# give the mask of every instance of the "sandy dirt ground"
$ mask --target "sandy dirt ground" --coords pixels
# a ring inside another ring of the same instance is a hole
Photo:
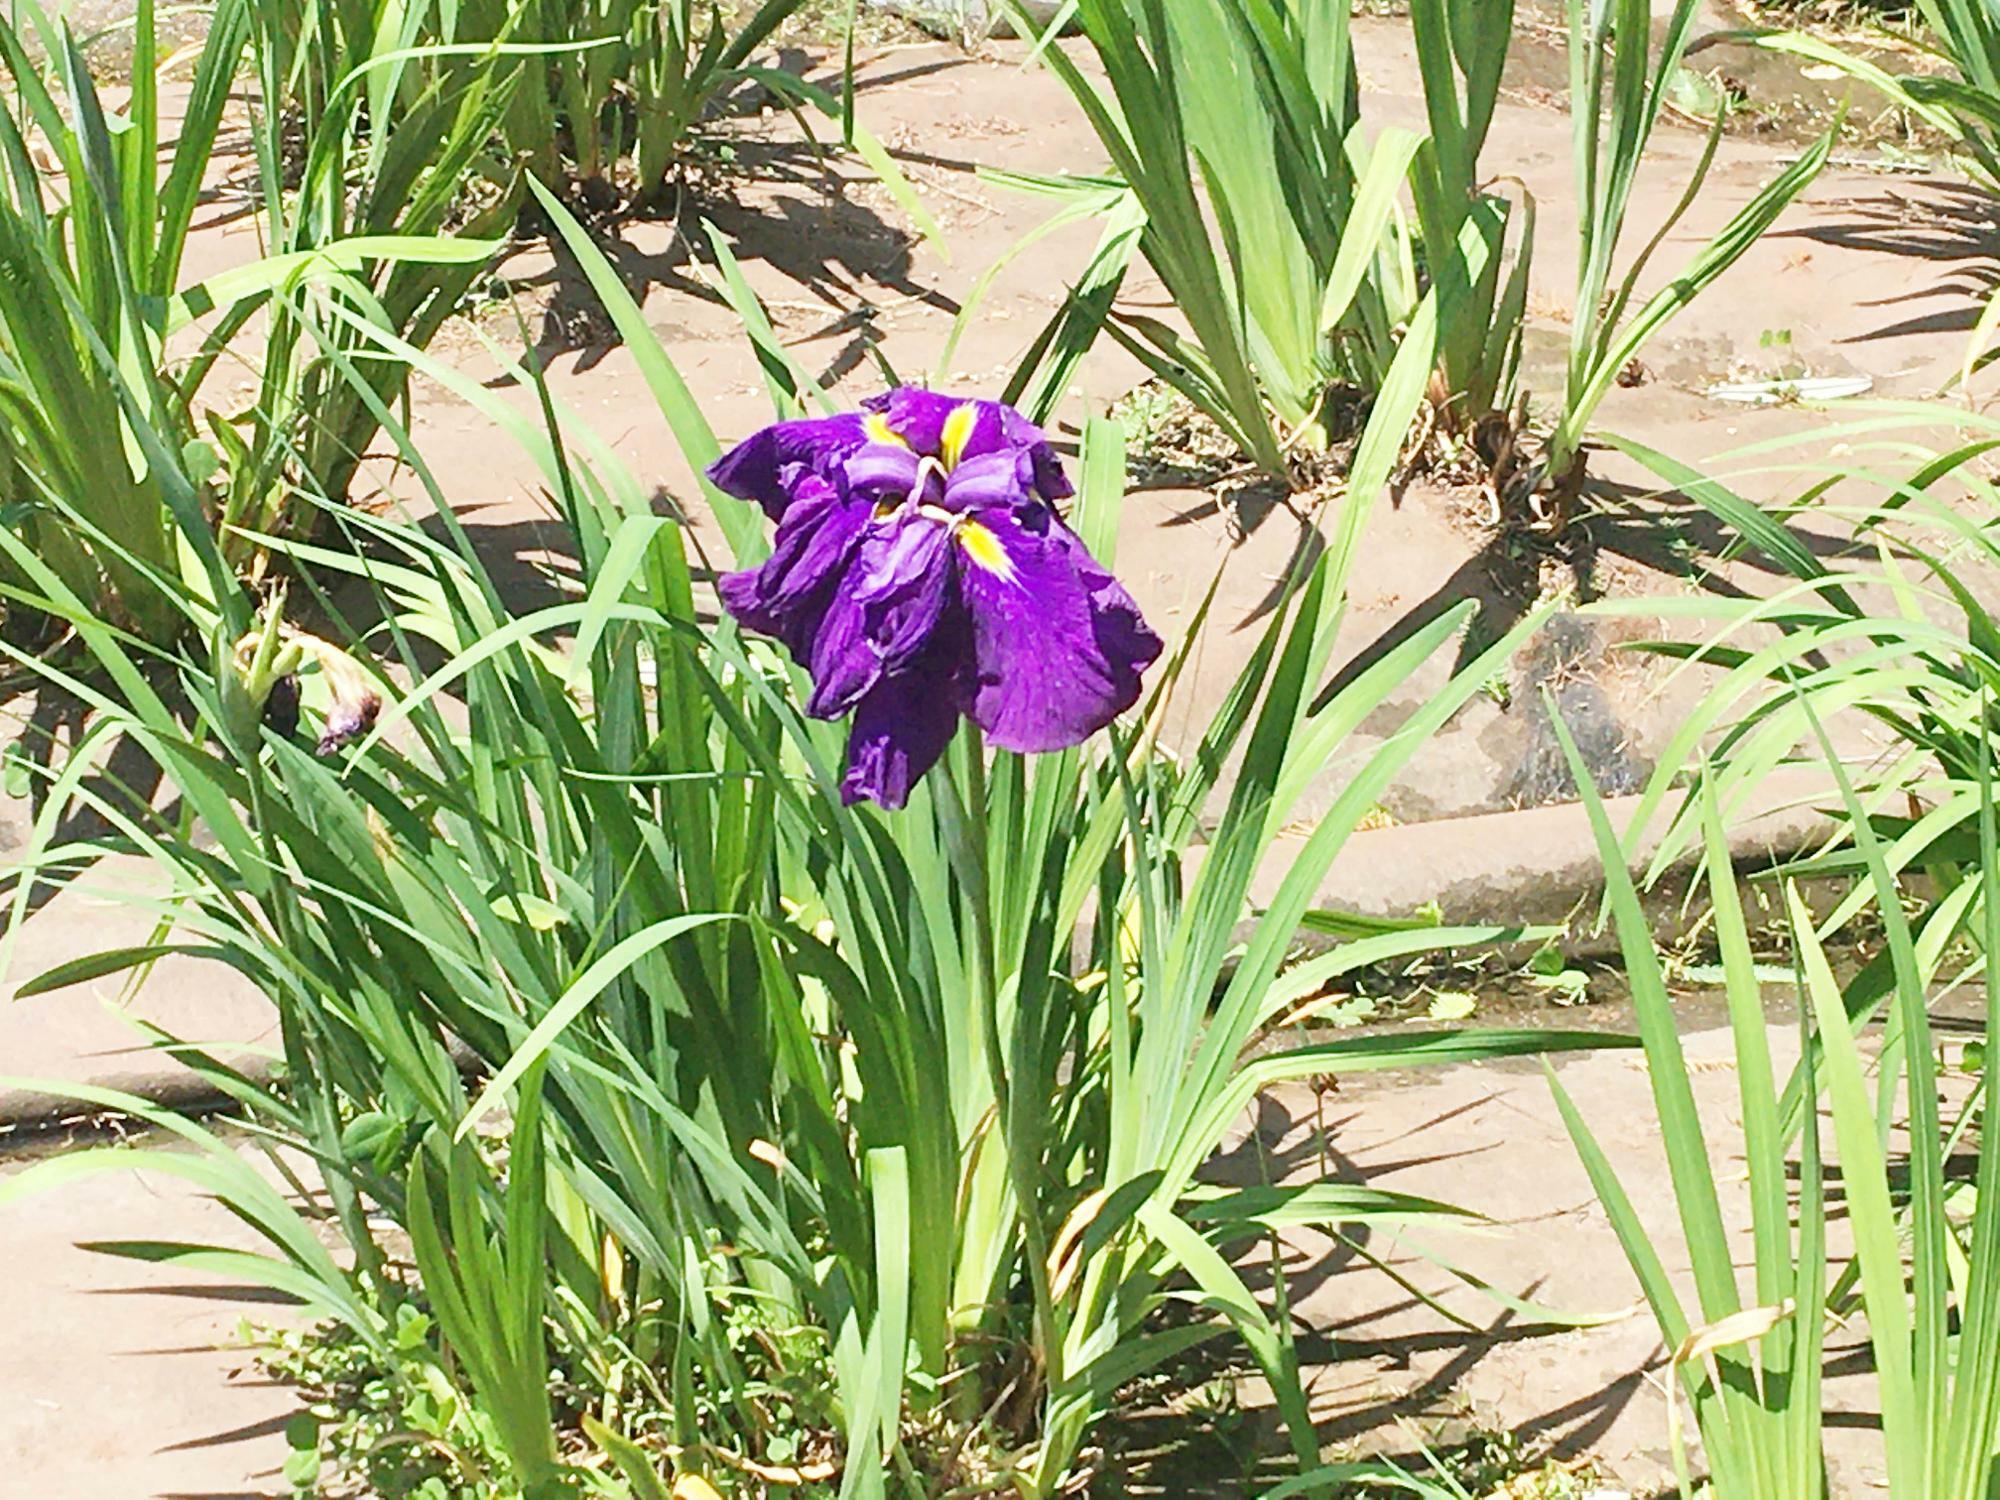
[[[752,430],[770,411],[754,356],[712,290],[698,220],[722,232],[794,353],[844,400],[878,388],[875,359],[968,395],[996,390],[1091,251],[1093,228],[1062,231],[1002,272],[948,362],[942,358],[955,313],[977,278],[1042,217],[1045,205],[978,176],[979,165],[1029,172],[1092,171],[1103,158],[1060,87],[1003,46],[971,59],[940,45],[885,49],[866,62],[860,105],[944,230],[949,256],[919,239],[882,188],[804,148],[782,115],[744,127],[735,148],[755,177],[690,208],[683,226],[631,223],[605,246],[724,440]],[[0,1213],[0,1321],[17,1356],[0,1377],[0,1493],[44,1497],[275,1496],[285,1401],[213,1347],[246,1309],[70,1244],[96,1238],[230,1235],[235,1221],[177,1186],[117,1177],[67,1188]],[[1728,409],[1701,394],[1712,381],[1767,369],[1777,343],[1814,374],[1865,374],[1882,398],[1927,395],[1955,371],[2000,251],[1989,204],[1949,181],[1844,168],[1828,172],[1738,268],[1643,356],[1649,379],[1607,401],[1601,422],[1769,499],[1795,494],[1828,453],[1867,454],[1867,438],[1816,438],[1830,418],[1793,409]],[[1518,1429],[1642,1492],[1662,1479],[1665,1435],[1657,1342],[1643,1316],[1584,1331],[1535,1330],[1460,1291],[1451,1300],[1470,1334],[1336,1246],[1292,1243],[1329,1442],[1359,1451],[1407,1449],[1407,1430]],[[1538,1071],[1471,1070],[1344,1088],[1329,1102],[1323,1151],[1308,1094],[1267,1098],[1244,1135],[1287,1172],[1339,1174],[1458,1202],[1494,1221],[1447,1248],[1505,1291],[1571,1310],[1629,1310],[1636,1292],[1557,1123]],[[1566,573],[1582,595],[1629,599],[1770,588],[1755,559],[1716,560],[1722,537],[1706,515],[1621,462],[1603,461],[1601,496],[1570,556],[1552,558],[1479,524],[1477,496],[1420,483],[1374,513],[1338,655],[1347,671],[1461,598],[1480,599],[1489,631]],[[1170,736],[1191,739],[1245,655],[1275,578],[1325,521],[1278,505],[1231,510],[1205,491],[1160,483],[1133,492],[1119,536],[1119,569],[1165,635],[1181,630],[1219,561],[1227,570],[1221,608]],[[557,395],[670,505],[689,501],[690,477],[628,351],[615,344],[571,263],[525,245],[503,267]],[[560,585],[565,559],[533,466],[471,405],[424,380],[414,403],[413,432],[452,504],[524,598]],[[1586,680],[1607,728],[1597,769],[1615,791],[1637,778],[1702,685],[1615,646],[1669,628],[1659,619],[1604,620],[1566,611],[1523,658],[1521,683]],[[1479,813],[1561,794],[1534,774],[1548,757],[1531,690],[1472,703],[1399,779],[1383,811],[1401,822]],[[1561,367],[1574,231],[1568,122],[1530,67],[1498,114],[1490,161],[1534,194],[1542,219],[1529,345],[1530,381],[1547,394]],[[1563,1072],[1649,1212],[1669,1221],[1644,1074],[1622,1056],[1567,1062]],[[1781,140],[1730,139],[1709,185],[1655,262],[1657,283],[1798,149]],[[1406,29],[1367,19],[1356,25],[1372,121],[1417,126],[1423,117]],[[526,411],[530,396],[501,380],[494,348],[519,353],[511,312],[493,305],[448,327],[437,351]],[[225,194],[208,209],[188,256],[188,275],[206,275],[259,253],[249,221]],[[1679,193],[1702,142],[1692,130],[1663,131],[1634,214],[1642,238]],[[1126,395],[1141,372],[1115,349],[1098,351],[1061,419],[1063,438]],[[25,940],[57,953],[101,930],[102,910],[74,902],[39,916]],[[1453,666],[1448,657],[1421,672],[1364,730],[1368,744],[1392,734]],[[371,503],[425,509],[411,476],[373,463]],[[264,1024],[253,998],[234,994],[215,1034],[249,1040]],[[1161,1493],[1239,1493],[1222,1443],[1206,1478]],[[1405,1246],[1376,1248],[1436,1292],[1435,1269]],[[1798,520],[1825,556],[1844,546],[1835,518]],[[1726,1122],[1732,1085],[1718,1058],[1703,1103]],[[1157,310],[1165,295],[1143,271],[1126,286],[1128,304]],[[39,1005],[89,1005],[75,992]]]
[[[187,1181],[170,1173],[117,1171],[9,1201],[0,1216],[0,1242],[9,1274],[0,1279],[0,1318],[7,1354],[0,1385],[0,1494],[36,1500],[228,1500],[291,1495],[278,1473],[286,1455],[283,1428],[299,1407],[295,1393],[264,1376],[240,1337],[245,1323],[277,1327],[295,1316],[282,1299],[256,1285],[233,1285],[201,1272],[96,1253],[91,1244],[133,1240],[182,1241],[244,1249],[260,1248],[257,1236]],[[28,1163],[0,1160],[0,1191]]]

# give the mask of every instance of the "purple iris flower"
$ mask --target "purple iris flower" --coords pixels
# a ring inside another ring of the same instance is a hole
[[[722,578],[721,601],[745,628],[782,640],[813,680],[807,712],[825,720],[853,713],[842,796],[897,808],[949,745],[961,715],[973,719],[997,747],[1022,752],[1055,751],[1079,744],[1137,701],[1141,675],[1163,648],[1129,594],[1090,554],[1053,507],[1073,492],[1043,431],[1008,406],[904,387],[868,400],[863,412],[774,424],[751,436],[711,467],[709,477],[726,493],[760,504],[777,525],[772,556],[761,567]]]

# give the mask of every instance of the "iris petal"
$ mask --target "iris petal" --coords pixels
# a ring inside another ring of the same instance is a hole
[[[779,525],[770,558],[758,569],[725,575],[717,585],[724,607],[747,629],[780,639],[802,665],[810,665],[829,605],[859,547],[872,510],[865,498],[847,496],[824,480],[808,474],[795,485],[793,501]]]
[[[836,717],[854,705],[885,675],[901,671],[922,654],[953,599],[949,531],[929,518],[911,514],[876,526],[861,545],[839,601],[830,612],[813,665],[815,688],[807,711],[817,717]]]
[[[1008,559],[1006,572],[975,564],[960,568],[961,589],[972,624],[975,680],[968,713],[997,747],[1023,752],[1048,752],[1079,744],[1137,701],[1141,672],[1159,656],[1162,642],[1145,624],[1129,594],[1088,553],[1079,540],[1055,518],[998,509],[981,513],[977,521]]]
[[[959,512],[970,512],[1029,500],[1029,494],[1020,481],[1015,455],[1007,450],[974,456],[959,464],[946,481],[944,500],[946,508]]]
[[[1052,502],[1070,497],[1075,491],[1064,472],[1060,457],[1042,429],[1008,406],[998,405],[1000,433],[995,446],[1013,451],[1017,456],[1022,484],[1038,493],[1043,499]]]
[[[781,520],[793,498],[798,477],[806,473],[829,479],[843,461],[868,443],[863,413],[847,413],[831,417],[775,423],[751,435],[710,466],[707,477],[726,494],[760,504],[773,521]]]
[[[1063,472],[1061,460],[1042,429],[1002,402],[964,400],[914,387],[902,387],[865,403],[870,410],[880,412],[917,453],[945,457],[947,426],[962,409],[971,408],[972,417],[958,416],[954,458],[961,465],[972,458],[1006,452],[1018,467],[1020,484],[1052,502],[1075,493]]]
[[[955,733],[964,702],[962,663],[966,650],[962,621],[951,621],[931,639],[928,648],[906,671],[883,678],[856,706],[848,747],[848,762],[841,789],[844,803],[871,800],[890,810],[903,808],[913,785],[940,759]]]
[[[868,639],[866,607],[851,589],[836,589],[828,604],[805,665],[814,685],[805,709],[813,718],[836,719],[855,705],[880,679],[881,658]]]
[[[869,634],[889,671],[900,669],[916,656],[936,626],[951,597],[950,535],[944,526],[925,518],[911,516],[864,547],[860,558],[866,573],[860,587],[869,615]]]
[[[905,447],[871,443],[848,457],[842,466],[850,489],[881,503],[898,503],[913,490],[922,471],[922,460],[914,451]]]
[[[965,403],[962,399],[912,386],[903,386],[866,401],[864,407],[885,417],[890,427],[919,454],[939,455],[942,449],[944,426],[954,410]]]
[[[968,401],[957,405],[947,417],[941,429],[939,457],[947,471],[956,467],[968,454],[970,445],[977,434],[983,414],[980,403]]]

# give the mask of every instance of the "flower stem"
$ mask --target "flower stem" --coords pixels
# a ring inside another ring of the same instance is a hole
[[[975,1026],[978,1032],[994,1100],[997,1145],[1001,1151],[1023,1227],[1028,1273],[1033,1296],[1035,1335],[1050,1388],[1060,1383],[1063,1352],[1049,1279],[1050,1240],[1040,1212],[1038,1184],[1033,1164],[1013,1148],[1020,1135],[1014,1128],[1007,1059],[1000,1034],[999,1015],[1000,978],[995,948],[989,876],[987,798],[983,739],[969,723],[963,729],[967,764],[965,796],[950,775],[937,776],[948,850],[964,890],[973,930],[972,1000]]]

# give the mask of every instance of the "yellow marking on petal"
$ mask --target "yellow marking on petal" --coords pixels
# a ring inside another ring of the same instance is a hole
[[[884,445],[909,448],[908,442],[892,428],[886,416],[879,412],[869,412],[864,418],[864,433],[871,442]]]
[[[1017,574],[1013,562],[993,531],[977,520],[962,519],[956,527],[956,536],[961,547],[970,561],[1006,582],[1013,582]]]
[[[950,412],[942,425],[940,444],[940,456],[947,472],[956,468],[963,456],[965,446],[972,438],[979,416],[979,409],[975,403],[963,403]]]

